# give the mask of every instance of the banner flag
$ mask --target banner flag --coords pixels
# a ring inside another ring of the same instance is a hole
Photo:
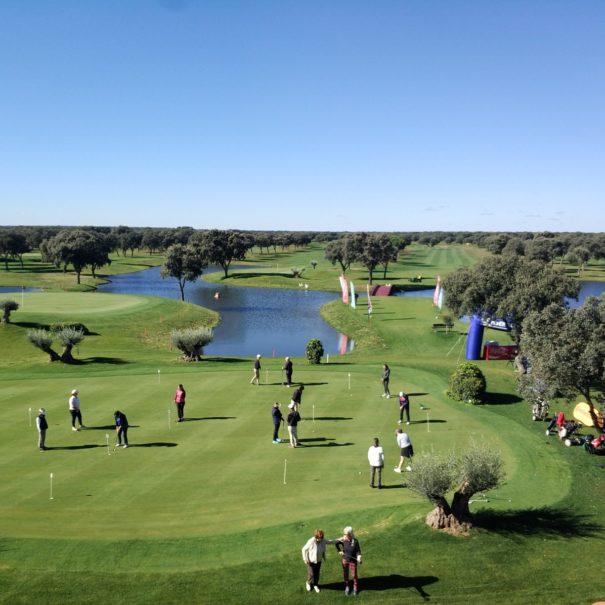
[[[437,305],[440,311],[442,309],[444,298],[444,290],[441,288],[440,288],[438,301]]]
[[[437,278],[436,285],[433,297],[433,305],[438,306],[440,292],[441,288],[440,281],[440,277],[438,274]]]
[[[354,285],[352,281],[350,281],[350,295],[351,301],[350,299],[350,304],[353,309],[356,309],[356,301],[355,290]]]
[[[368,311],[368,315],[371,316],[373,310],[371,298],[370,293],[370,287],[368,283],[367,285],[367,299]]]
[[[344,304],[348,304],[348,286],[347,281],[343,273],[339,278],[342,292],[342,300]]]

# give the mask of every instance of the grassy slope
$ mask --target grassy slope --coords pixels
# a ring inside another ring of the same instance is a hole
[[[529,421],[528,407],[511,396],[511,368],[505,364],[485,363],[492,405],[474,408],[449,401],[444,394],[448,374],[462,354],[461,324],[453,333],[431,332],[435,314],[427,299],[375,299],[373,319],[333,303],[324,312],[360,342],[355,352],[327,366],[311,367],[295,358],[295,379],[307,383],[300,434],[309,447],[295,451],[269,443],[271,401],[287,401],[289,391],[280,385],[280,360],[266,359],[261,377],[269,383],[257,388],[249,385],[250,360],[211,360],[192,366],[181,365],[166,345],[169,326],[214,320],[195,307],[157,299],[69,293],[59,305],[55,294],[28,294],[14,324],[0,329],[0,350],[12,352],[0,359],[0,474],[0,603],[97,603],[106,598],[118,603],[164,603],[307,602],[299,548],[317,524],[331,536],[351,522],[358,530],[364,551],[361,598],[371,603],[416,603],[428,594],[433,603],[562,603],[587,603],[603,596],[599,587],[579,578],[578,565],[598,559],[603,531],[602,470],[578,448],[569,450],[543,435],[543,425]],[[507,467],[507,483],[489,495],[490,501],[473,505],[483,526],[467,538],[455,538],[428,530],[421,521],[431,506],[401,487],[398,476],[389,469],[398,459],[394,439],[397,403],[380,399],[380,365],[386,361],[392,366],[392,391],[404,388],[412,394],[413,422],[409,430],[417,451],[444,451],[473,439],[483,439],[502,451]],[[89,337],[81,347],[82,365],[73,368],[50,364],[22,338],[28,325],[60,321],[68,308],[70,319],[82,321],[99,336]],[[435,275],[455,263],[472,262],[466,250],[410,251],[411,274]],[[387,489],[378,492],[367,487],[365,454],[372,436],[381,436],[387,454]],[[107,453],[105,434],[112,437],[111,412],[123,407],[130,417],[132,449]],[[41,455],[35,448],[35,429],[29,427],[28,408],[47,407],[50,424],[48,443],[54,449]],[[74,385],[81,389],[84,420],[92,429],[74,434],[69,428],[66,400]],[[336,558],[332,551],[323,571],[324,603],[342,599]],[[172,395],[178,381],[188,387],[187,423],[173,424]],[[54,500],[49,501],[49,473],[54,475]],[[371,348],[362,346],[365,338],[376,344]],[[287,483],[282,481],[287,459]]]

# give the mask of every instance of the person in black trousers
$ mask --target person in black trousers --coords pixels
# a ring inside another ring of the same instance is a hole
[[[286,355],[285,359],[283,368],[282,368],[285,373],[286,377],[286,386],[289,387],[292,385],[292,381],[293,365],[291,358]]]
[[[280,443],[281,441],[278,435],[279,433],[280,424],[284,422],[283,416],[279,406],[282,405],[278,402],[275,402],[272,409],[272,419],[274,427],[273,438],[273,443],[276,444]]]
[[[122,411],[116,410],[114,414],[117,436],[117,441],[116,446],[122,446],[122,437],[124,443],[123,447],[126,448],[128,447],[128,439],[127,435],[129,424],[126,416]]]

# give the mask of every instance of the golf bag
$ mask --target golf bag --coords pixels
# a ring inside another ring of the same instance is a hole
[[[564,426],[559,429],[559,439],[563,440],[566,446],[569,447],[573,445],[579,445],[583,443],[584,439],[573,434],[583,425],[572,421],[567,421]]]
[[[583,438],[583,446],[585,450],[590,454],[605,454],[605,435],[602,434],[595,438],[593,435],[588,435]]]
[[[532,407],[532,420],[537,421],[542,421],[546,420],[548,415],[549,409],[549,402],[543,399],[539,399],[535,401]]]

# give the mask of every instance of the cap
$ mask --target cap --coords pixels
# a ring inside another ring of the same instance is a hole
[[[76,389],[73,389],[71,392],[72,395],[75,395],[79,393],[80,392]]]
[[[45,410],[44,408],[40,408],[39,411],[40,414],[45,415]]]
[[[348,526],[344,528],[343,533],[346,534],[353,534],[353,528],[350,526]]]
[[[404,392],[399,392],[399,396],[402,397],[404,396]]]
[[[257,358],[261,358],[261,354],[257,354],[256,357]]]

